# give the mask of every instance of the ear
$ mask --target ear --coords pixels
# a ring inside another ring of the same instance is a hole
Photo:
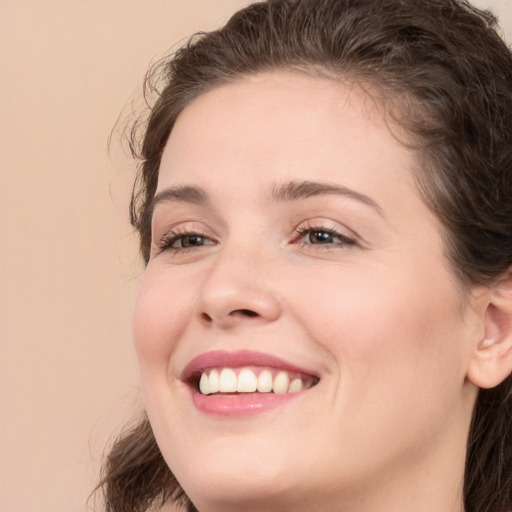
[[[484,327],[484,338],[478,341],[474,348],[468,368],[467,379],[480,388],[491,388],[497,386],[512,373],[512,267],[504,277],[490,290],[488,303],[483,317]]]

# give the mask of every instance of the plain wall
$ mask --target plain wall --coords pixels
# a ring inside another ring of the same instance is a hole
[[[148,63],[168,50],[176,42],[194,31],[216,28],[233,10],[250,2],[243,0],[0,0],[0,357],[0,512],[72,512],[86,510],[86,499],[96,482],[102,450],[114,432],[141,409],[136,364],[131,344],[130,319],[137,281],[143,269],[126,211],[135,168],[114,139],[110,157],[106,142],[120,112],[138,92]],[[503,15],[504,29],[512,35],[512,0],[477,1]]]
[[[148,64],[185,36],[200,29],[213,29],[226,19],[228,14],[248,2],[243,0],[0,0],[0,239],[1,349],[0,512],[72,512],[86,510],[85,502],[97,480],[100,457],[107,439],[140,409],[137,369],[131,344],[130,319],[136,286],[142,267],[128,218],[128,197],[135,169],[114,138],[111,157],[107,150],[107,139],[121,110],[138,93]]]

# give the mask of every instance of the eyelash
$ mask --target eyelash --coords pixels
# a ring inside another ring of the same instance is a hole
[[[356,245],[356,240],[345,235],[332,228],[328,228],[324,226],[317,226],[310,224],[300,226],[294,231],[298,237],[303,237],[309,234],[318,233],[322,233],[339,239],[339,242],[319,243],[317,244],[300,241],[296,242],[302,246],[319,246],[314,249],[319,249],[333,246],[334,245],[346,247]]]
[[[203,246],[179,247],[173,247],[173,243],[174,244],[181,239],[194,236],[202,239],[211,241],[210,237],[198,231],[183,229],[178,228],[170,231],[163,235],[159,243],[158,247],[160,252],[167,251],[176,252],[180,251],[181,252],[195,249]],[[205,245],[216,245],[215,241],[213,243]]]
[[[295,234],[294,243],[303,246],[313,246],[308,248],[316,250],[320,250],[334,245],[346,247],[356,245],[356,240],[345,235],[332,228],[328,228],[324,226],[316,226],[308,224],[295,229]],[[161,238],[158,246],[159,252],[169,251],[174,253],[192,250],[208,245],[217,245],[217,242],[213,240],[208,236],[198,231],[177,228],[168,232]],[[322,233],[336,238],[340,240],[339,242],[320,243],[316,244],[311,242],[307,243],[299,240],[307,235],[315,233]],[[194,236],[212,242],[202,245],[187,247],[173,247],[173,244],[184,238]]]

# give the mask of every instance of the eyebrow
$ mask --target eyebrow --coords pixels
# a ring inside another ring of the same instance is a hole
[[[344,186],[330,183],[306,181],[291,181],[283,184],[276,184],[272,189],[271,197],[273,202],[285,202],[299,200],[317,196],[328,195],[341,195],[360,202],[370,207],[384,217],[382,209],[377,202],[368,196]],[[182,185],[167,188],[157,193],[151,202],[148,213],[151,216],[156,206],[163,202],[181,202],[193,204],[204,204],[209,202],[208,195],[204,189],[196,186]]]
[[[181,202],[195,204],[203,204],[208,202],[208,195],[204,190],[195,186],[179,185],[167,188],[154,195],[148,210],[149,216],[151,216],[156,206],[161,203],[168,202]]]
[[[377,202],[368,196],[344,186],[330,183],[306,181],[293,181],[274,186],[272,192],[272,199],[277,202],[290,201],[325,195],[341,195],[360,202],[370,207],[382,216],[384,216],[383,211]]]

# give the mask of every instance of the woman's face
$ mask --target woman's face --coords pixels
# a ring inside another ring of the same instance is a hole
[[[472,339],[483,335],[471,306],[463,306],[443,249],[439,225],[415,188],[413,174],[417,157],[391,134],[379,107],[357,87],[288,71],[255,76],[206,92],[180,114],[163,154],[153,216],[151,257],[141,283],[134,314],[134,339],[139,360],[145,402],[155,435],[168,465],[201,511],[230,510],[230,505],[244,501],[246,510],[273,510],[288,504],[295,510],[352,510],[386,510],[386,503],[400,503],[414,511],[423,483],[429,483],[429,497],[460,488],[465,442],[475,390],[465,379]]]

